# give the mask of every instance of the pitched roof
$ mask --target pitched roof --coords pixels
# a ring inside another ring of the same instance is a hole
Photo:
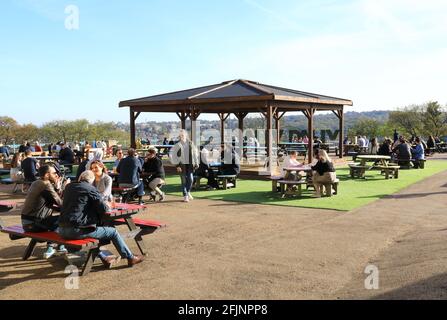
[[[351,100],[300,91],[258,83],[253,81],[238,79],[217,84],[174,92],[135,99],[123,101],[119,103],[119,107],[134,106],[171,105],[198,104],[203,103],[216,103],[240,101],[251,101],[268,100],[283,101],[301,103],[309,103],[339,105],[353,105]]]

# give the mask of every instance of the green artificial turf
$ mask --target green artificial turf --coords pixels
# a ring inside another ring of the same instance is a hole
[[[337,176],[340,181],[338,195],[328,198],[312,198],[313,190],[304,191],[302,198],[290,198],[282,199],[279,193],[272,193],[271,188],[271,181],[238,179],[237,188],[225,190],[205,191],[207,190],[193,191],[194,197],[208,199],[272,205],[289,206],[312,208],[331,209],[345,211],[349,211],[401,190],[408,186],[447,169],[447,161],[437,160],[426,161],[425,169],[399,170],[399,178],[386,180],[378,171],[368,171],[366,174],[366,180],[360,179],[353,179],[349,177],[349,168],[347,167],[337,169]],[[167,185],[163,188],[167,193],[172,195],[181,196],[180,180],[179,176],[167,176]]]

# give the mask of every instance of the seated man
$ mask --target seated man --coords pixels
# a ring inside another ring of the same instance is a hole
[[[165,172],[162,161],[157,156],[157,150],[154,148],[149,148],[147,157],[145,162],[143,166],[143,172],[148,175],[144,180],[146,184],[152,192],[155,191],[159,196],[159,201],[161,202],[165,199],[165,194],[161,191],[159,187],[165,183],[164,178],[165,180]],[[154,195],[152,199],[156,200],[156,195]]]
[[[61,145],[61,150],[59,153],[59,161],[61,165],[66,165],[69,169],[71,172],[72,168],[72,164],[73,165],[75,160],[75,156],[73,152],[69,146],[67,144],[63,143]]]
[[[118,182],[120,187],[127,188],[136,188],[139,199],[139,204],[144,204],[142,198],[145,194],[144,189],[144,185],[142,181],[140,181],[140,174],[142,171],[142,165],[141,161],[137,158],[136,154],[135,149],[131,148],[128,151],[128,156],[121,160],[117,168],[117,171],[119,174]]]
[[[52,214],[55,206],[62,206],[62,201],[57,192],[56,186],[58,183],[59,178],[55,169],[49,165],[45,165],[38,169],[41,179],[33,182],[28,192],[21,214],[22,224],[24,231],[29,232],[39,232],[56,231],[58,224],[58,216],[53,216]],[[47,259],[55,254],[55,249],[49,244],[44,256]],[[66,252],[65,246],[59,246],[59,252],[61,253]]]
[[[28,149],[25,153],[25,159],[22,161],[21,166],[22,170],[24,174],[25,181],[32,182],[37,180],[36,176],[38,172],[39,165],[37,160],[36,159],[32,157],[32,151]]]
[[[415,168],[419,168],[420,166],[420,160],[424,160],[425,158],[425,154],[423,145],[421,140],[419,136],[415,139],[416,147],[413,149],[411,149],[414,161],[414,166]]]
[[[227,144],[224,148],[221,155],[223,163],[220,169],[219,175],[238,175],[240,172],[240,160],[238,156],[232,147],[232,146]]]
[[[95,187],[92,185],[95,179],[93,171],[87,170],[80,175],[79,182],[70,183],[66,188],[59,223],[59,229],[58,233],[65,239],[74,240],[89,238],[94,238],[100,240],[112,241],[122,258],[128,259],[128,266],[131,267],[143,261],[143,257],[133,255],[116,229],[112,227],[100,227],[102,216],[107,212],[108,207]],[[114,256],[106,256],[100,252],[99,257],[107,267],[111,267],[115,263],[117,263],[120,259]]]

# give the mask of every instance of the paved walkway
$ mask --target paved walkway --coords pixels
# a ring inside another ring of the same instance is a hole
[[[11,243],[6,235],[0,234],[0,299],[7,299],[110,299],[324,299],[432,297],[445,297],[442,288],[446,268],[447,244],[443,239],[447,234],[446,196],[447,192],[447,171],[408,187],[399,193],[348,213],[333,211],[246,204],[206,200],[196,200],[187,205],[180,202],[178,198],[170,197],[166,203],[152,205],[143,218],[157,219],[168,223],[169,228],[146,238],[151,253],[146,262],[132,269],[122,268],[103,270],[99,264],[88,277],[80,279],[80,290],[66,290],[64,286],[66,276],[63,272],[65,262],[61,257],[46,261],[36,257],[26,263],[19,259],[27,242],[22,240]],[[371,263],[376,264],[380,272],[380,289],[376,291],[364,290],[364,267]],[[1,216],[7,224],[19,223],[18,212]],[[0,199],[11,196],[3,186],[0,190]],[[44,246],[40,245],[35,254],[42,255]]]

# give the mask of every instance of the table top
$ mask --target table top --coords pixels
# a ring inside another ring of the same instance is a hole
[[[284,170],[289,171],[312,171],[312,170],[311,166],[294,166],[290,167],[286,167],[282,169]]]
[[[390,160],[391,158],[390,156],[378,155],[359,155],[355,158],[359,159],[368,160]]]
[[[124,203],[115,203],[110,210],[110,211],[106,212],[106,216],[107,215],[114,218],[119,218],[122,216],[131,214],[135,214],[147,208],[147,206],[143,205],[132,204]]]

